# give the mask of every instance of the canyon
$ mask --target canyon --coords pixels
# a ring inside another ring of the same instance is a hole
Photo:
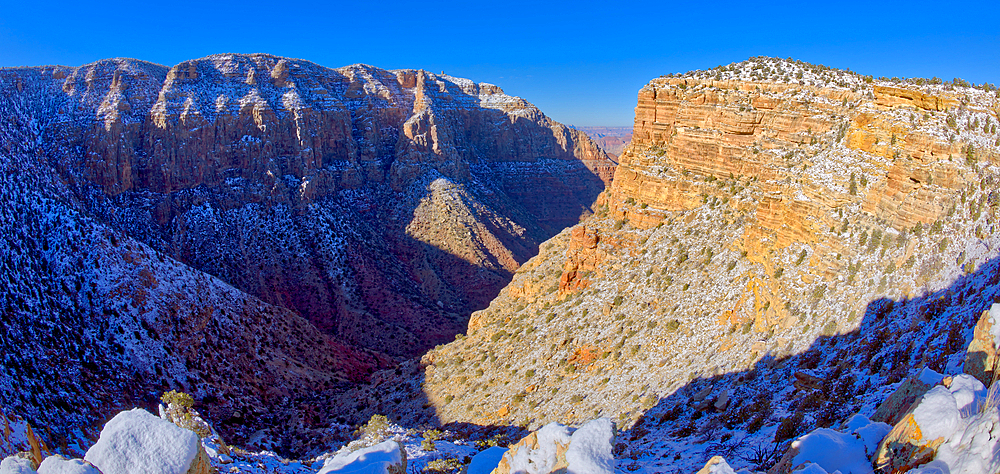
[[[40,425],[63,431],[101,419],[110,407],[152,402],[154,392],[177,388],[204,400],[203,411],[233,439],[242,440],[269,422],[243,423],[248,417],[288,420],[283,407],[298,413],[290,423],[316,424],[298,408],[330,413],[329,402],[317,402],[377,369],[418,354],[464,330],[470,312],[485,307],[544,240],[591,213],[593,201],[611,179],[615,163],[585,135],[551,120],[534,106],[491,85],[418,70],[388,71],[361,64],[333,70],[305,61],[262,55],[216,55],[168,67],[130,59],[110,59],[75,68],[56,66],[0,69],[2,125],[0,139],[5,175],[5,279],[4,354],[9,354],[1,404]],[[86,397],[86,382],[65,393],[58,388],[68,381],[48,378],[60,365],[43,353],[84,365],[96,379],[120,380],[121,390],[101,390]],[[72,350],[54,348],[44,337],[50,327],[60,327],[59,336],[72,335]],[[285,449],[295,450],[306,437],[301,428]],[[49,282],[42,293],[33,281]]]
[[[869,416],[898,383],[924,369],[953,374],[961,369],[976,320],[998,297],[995,185],[998,181],[997,95],[992,91],[877,81],[847,72],[770,58],[756,58],[726,67],[654,79],[639,92],[633,136],[595,215],[544,243],[538,255],[520,267],[511,284],[484,310],[474,313],[464,337],[424,354],[413,382],[397,395],[423,388],[409,405],[381,403],[372,410],[403,414],[403,423],[438,422],[520,426],[534,430],[550,421],[576,423],[607,416],[632,434],[619,458],[641,473],[680,467],[693,473],[715,449],[727,448],[734,466],[761,467],[732,456],[784,442],[817,427],[836,426],[856,412]],[[403,384],[392,377],[371,391],[349,392],[368,397]]]
[[[931,462],[898,453],[936,453],[951,438],[922,445],[914,412],[925,394],[982,392],[993,383],[997,346],[990,319],[1000,294],[997,184],[1000,180],[1000,94],[988,86],[879,79],[799,61],[760,57],[726,66],[655,78],[638,91],[630,143],[617,154],[493,86],[421,71],[386,71],[359,65],[333,70],[302,61],[265,56],[218,55],[168,68],[126,59],[80,67],[0,70],[5,206],[7,309],[14,317],[4,338],[4,374],[35,382],[29,391],[3,386],[3,405],[38,426],[91,426],[110,410],[169,389],[192,391],[205,415],[229,440],[284,453],[317,453],[351,440],[350,425],[381,428],[370,444],[394,437],[421,468],[429,469],[438,436],[449,438],[450,473],[472,463],[469,448],[513,447],[493,464],[514,471],[516,452],[543,452],[550,433],[569,439],[569,427],[614,425],[614,435],[600,437],[614,456],[614,472],[789,471],[807,466],[799,456],[817,436],[854,438],[852,429],[881,434],[861,447],[861,472],[887,465],[901,472]],[[70,387],[43,377],[78,359],[88,378]],[[129,395],[88,395],[84,389],[102,378]],[[555,465],[567,465],[565,445],[556,445]],[[293,473],[320,470],[303,460]],[[240,454],[247,463],[265,454]]]

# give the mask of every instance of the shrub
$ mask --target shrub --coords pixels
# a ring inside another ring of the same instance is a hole
[[[421,441],[421,449],[424,451],[436,451],[436,446],[433,440],[425,438],[425,439]]]
[[[779,443],[795,437],[798,430],[799,430],[803,420],[803,415],[801,412],[797,412],[792,415],[783,419],[776,432],[775,433],[774,440]]]
[[[435,459],[428,462],[422,473],[427,474],[451,474],[459,472],[464,466],[461,460],[455,457],[449,457],[447,458]]]
[[[161,400],[167,405],[175,404],[176,405],[183,408],[192,408],[194,404],[193,397],[186,393],[172,390],[161,395]]]
[[[186,393],[173,391],[162,394],[161,399],[167,406],[165,407],[166,419],[178,426],[195,432],[199,437],[204,438],[211,435],[211,429],[205,421],[201,419],[197,411],[193,410],[194,400],[192,396]]]
[[[372,440],[375,445],[382,440],[388,435],[389,421],[387,417],[383,415],[376,414],[371,416],[371,417],[367,423],[359,428],[359,434]]]

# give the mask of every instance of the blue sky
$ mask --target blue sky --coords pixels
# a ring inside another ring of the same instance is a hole
[[[306,59],[331,68],[360,62],[384,68],[420,68],[499,85],[507,92],[529,100],[554,119],[574,125],[631,125],[637,89],[661,74],[709,68],[759,55],[788,57],[878,76],[960,77],[970,81],[1000,83],[1000,3],[995,0],[961,2],[780,2],[763,5],[752,2],[587,2],[541,1],[457,2],[451,1],[311,2],[221,2],[180,0],[167,2],[49,2],[40,8],[35,2],[0,0],[0,67],[53,64],[76,66],[107,57],[132,57],[168,65],[216,53],[266,53]]]

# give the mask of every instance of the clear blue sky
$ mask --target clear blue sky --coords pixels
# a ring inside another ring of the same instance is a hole
[[[759,55],[789,57],[877,76],[960,77],[973,82],[1000,83],[1000,1],[978,0],[963,2],[811,2],[770,4],[684,1],[639,2],[535,1],[461,2],[437,1],[269,1],[49,2],[40,7],[35,2],[0,0],[0,66],[60,64],[74,66],[109,57],[132,57],[167,65],[216,53],[266,53],[306,59],[331,68],[360,62],[384,68],[420,68],[499,85],[507,92],[529,100],[554,119],[574,125],[631,125],[637,90],[660,74],[715,67]]]

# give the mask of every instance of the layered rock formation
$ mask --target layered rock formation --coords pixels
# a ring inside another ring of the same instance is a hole
[[[550,120],[530,104],[491,85],[414,70],[388,71],[361,65],[332,70],[308,62],[263,55],[219,55],[166,67],[133,60],[112,59],[77,68],[49,67],[2,70],[0,80],[12,103],[36,122],[34,153],[44,158],[70,182],[89,211],[154,248],[271,303],[294,310],[325,331],[351,343],[395,354],[408,354],[450,338],[464,326],[467,315],[490,300],[541,241],[588,214],[593,201],[611,177],[614,164],[587,136]]]
[[[264,55],[217,55],[168,67],[127,59],[110,59],[83,66],[0,69],[0,151],[2,206],[0,278],[4,284],[0,406],[52,431],[50,441],[66,443],[78,427],[93,425],[113,409],[150,405],[159,393],[174,388],[192,393],[227,438],[239,443],[261,428],[276,427],[273,449],[298,453],[331,440],[327,429],[342,409],[331,402],[332,394],[401,358],[450,339],[465,327],[469,313],[486,305],[546,238],[586,216],[613,173],[614,163],[585,135],[548,119],[536,107],[491,85],[417,70],[388,71],[361,64],[333,70],[309,62]]]
[[[626,427],[639,424],[629,449],[644,453],[659,435],[679,439],[673,447],[679,454],[720,433],[783,442],[810,426],[828,426],[888,396],[872,388],[897,382],[924,366],[944,372],[960,367],[977,316],[999,293],[994,183],[1000,179],[996,93],[977,89],[871,82],[855,74],[775,59],[757,59],[725,68],[656,79],[639,92],[634,136],[594,217],[544,243],[538,256],[521,266],[510,285],[486,310],[474,313],[464,338],[429,352],[422,360],[425,403],[439,420],[535,426],[551,421],[572,422],[609,415]]]
[[[631,141],[632,131],[632,127],[595,127],[576,126],[575,129],[582,131],[590,137],[606,152],[616,157],[620,155]]]

